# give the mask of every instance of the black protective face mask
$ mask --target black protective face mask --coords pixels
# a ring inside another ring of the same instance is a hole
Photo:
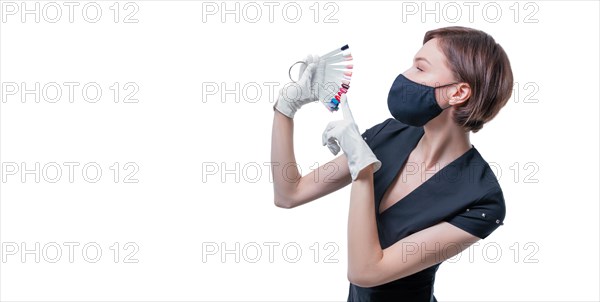
[[[452,83],[441,86],[432,87],[417,83],[407,79],[404,75],[400,74],[393,83],[388,96],[388,108],[393,117],[399,121],[408,125],[419,127],[424,125],[429,121],[439,115],[445,109],[449,108],[450,106],[443,109],[439,106],[435,98],[435,89],[452,85],[458,83]]]

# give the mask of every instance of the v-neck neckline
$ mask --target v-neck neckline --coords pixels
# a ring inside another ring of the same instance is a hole
[[[414,150],[417,146],[419,142],[424,134],[424,130],[421,128],[421,133],[411,149],[407,153],[403,160],[396,170],[394,168],[394,175],[387,183],[384,188],[383,193],[379,199],[376,206],[376,211],[379,216],[381,216],[412,195],[418,190],[429,182],[429,180],[435,177],[445,169],[455,163],[459,160],[463,158],[469,153],[475,150],[475,146],[471,143],[471,148],[452,161],[446,165],[441,169],[435,173],[429,178],[424,181],[418,186],[411,191],[402,198],[391,205],[382,212],[380,212],[381,203],[383,198],[385,194],[400,172],[402,168],[406,163],[410,155]]]

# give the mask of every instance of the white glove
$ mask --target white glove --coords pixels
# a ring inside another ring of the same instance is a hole
[[[318,101],[324,102],[328,102],[335,97],[341,86],[337,83],[330,79],[327,83],[326,80],[327,76],[326,72],[327,70],[326,65],[324,60],[319,60],[318,62],[313,80],[313,91],[315,94]]]
[[[279,94],[276,102],[272,107],[288,117],[293,119],[296,112],[299,109],[305,104],[316,101],[316,95],[313,86],[313,79],[318,65],[320,61],[320,57],[317,55],[308,55],[304,61],[309,65],[303,64],[300,66],[299,79],[296,83],[291,83],[287,84],[279,90]]]
[[[381,163],[374,154],[362,137],[354,120],[348,104],[346,94],[342,94],[340,100],[340,106],[342,110],[343,116],[342,120],[333,121],[328,124],[322,135],[322,142],[324,146],[327,145],[330,151],[335,155],[342,149],[347,158],[352,179],[354,181],[357,177],[360,171],[371,164],[374,164],[373,174],[381,167]]]

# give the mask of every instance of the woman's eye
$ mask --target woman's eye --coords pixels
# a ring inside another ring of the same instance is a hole
[[[421,68],[417,67],[416,67],[419,71],[423,71]]]

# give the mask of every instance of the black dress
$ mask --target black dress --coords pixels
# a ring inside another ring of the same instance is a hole
[[[487,163],[474,146],[455,160],[438,171],[427,171],[428,175],[434,174],[402,199],[379,214],[379,205],[385,191],[390,185],[424,133],[423,127],[415,127],[404,124],[393,118],[388,119],[366,130],[362,135],[365,140],[382,164],[381,168],[374,174],[374,187],[376,220],[381,248],[385,249],[405,237],[443,221],[448,222],[480,238],[484,239],[503,223],[505,216],[505,205],[502,190],[495,176]],[[436,272],[441,262],[414,274],[374,287],[365,288],[350,283],[348,301],[380,301],[437,302],[433,292]]]

